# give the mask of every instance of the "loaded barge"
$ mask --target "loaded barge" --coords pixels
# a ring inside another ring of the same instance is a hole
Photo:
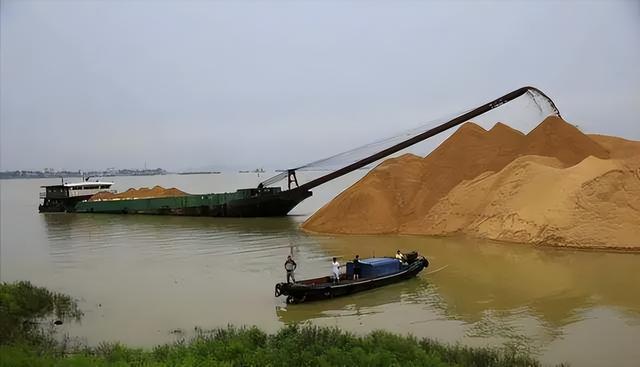
[[[540,100],[550,106],[553,114],[561,116],[552,100],[539,90],[532,87],[524,87],[516,90],[427,130],[415,134],[393,145],[387,147],[320,177],[299,186],[295,171],[311,167],[323,160],[299,167],[286,170],[262,182],[256,188],[240,189],[231,193],[192,194],[170,197],[154,197],[103,199],[97,199],[86,197],[71,197],[68,187],[50,187],[58,194],[64,195],[60,198],[47,196],[44,204],[40,206],[40,211],[59,211],[85,213],[152,214],[159,215],[207,216],[220,217],[257,217],[284,216],[298,204],[312,195],[311,189],[382,159],[388,156],[450,129],[524,95],[528,96],[540,107]],[[287,180],[287,190],[272,185],[283,180]],[[327,159],[353,154],[355,149]],[[366,148],[379,147],[377,141]]]

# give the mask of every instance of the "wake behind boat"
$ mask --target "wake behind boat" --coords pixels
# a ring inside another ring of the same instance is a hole
[[[363,259],[360,262],[361,279],[353,280],[354,268],[353,262],[348,262],[346,273],[341,274],[339,282],[334,282],[331,276],[308,279],[293,283],[278,283],[275,287],[275,297],[287,296],[286,300],[288,304],[300,303],[343,296],[391,284],[412,278],[429,265],[428,261],[425,257],[419,256],[415,251],[405,255],[405,261],[387,257]]]

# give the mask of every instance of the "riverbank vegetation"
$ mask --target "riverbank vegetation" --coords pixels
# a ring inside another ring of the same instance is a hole
[[[534,359],[511,350],[468,347],[442,344],[431,340],[397,335],[383,331],[376,331],[364,336],[359,336],[333,328],[311,326],[289,325],[274,334],[268,334],[255,327],[236,327],[230,326],[209,331],[198,330],[191,340],[157,346],[149,350],[128,347],[118,343],[103,343],[93,347],[62,342],[53,329],[55,324],[66,321],[79,320],[82,314],[74,300],[68,296],[49,291],[26,282],[0,283],[0,366],[50,367],[67,366],[81,367],[88,366],[309,366],[534,366],[541,365]]]

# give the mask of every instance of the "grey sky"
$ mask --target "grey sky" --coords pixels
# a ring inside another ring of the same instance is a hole
[[[0,169],[63,169],[158,166],[174,169],[214,166],[283,168],[317,159],[491,99],[523,85],[536,85],[554,99],[566,119],[587,131],[640,139],[640,8],[638,1],[460,2],[424,2],[111,1],[3,1],[0,10]]]

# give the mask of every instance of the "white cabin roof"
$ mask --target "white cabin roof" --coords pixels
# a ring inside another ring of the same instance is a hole
[[[110,186],[114,184],[113,182],[91,181],[86,181],[84,182],[68,183],[53,185],[45,185],[41,186],[41,188],[54,187],[62,187],[60,186],[68,187],[72,187],[85,186],[89,187],[98,186]]]
[[[110,186],[113,185],[113,182],[90,181],[89,181],[85,181],[87,182],[70,183],[66,183],[63,185],[67,187],[86,186],[93,186],[106,185]]]

